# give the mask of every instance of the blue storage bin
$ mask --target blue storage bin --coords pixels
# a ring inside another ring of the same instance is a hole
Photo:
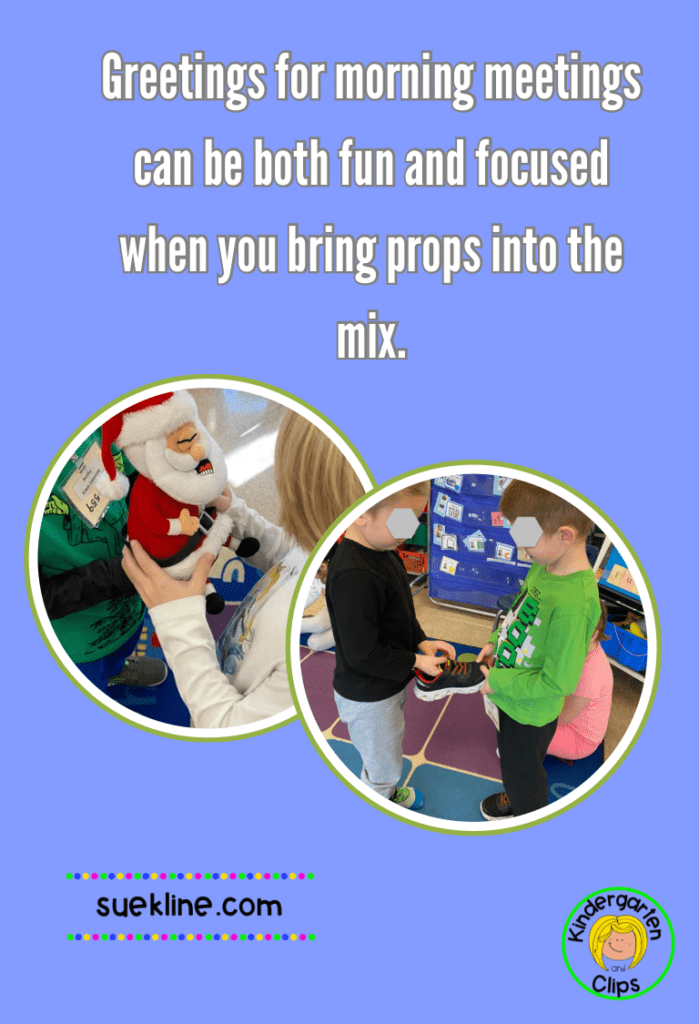
[[[619,652],[616,658],[620,663],[638,672],[644,671],[647,664],[647,656],[648,644],[647,640],[617,627],[617,633],[619,637]]]
[[[599,642],[602,648],[608,657],[617,660],[620,646],[617,627],[609,620],[604,630],[609,639]]]
[[[648,641],[644,638],[638,637],[623,629],[612,622],[608,622],[604,632],[611,638],[607,641],[602,642],[602,648],[609,657],[614,658],[620,664],[640,673],[646,669],[647,661]]]

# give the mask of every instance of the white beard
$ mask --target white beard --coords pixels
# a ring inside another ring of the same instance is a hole
[[[194,459],[190,454],[178,452],[166,447],[163,453],[166,461],[171,467],[179,472],[188,472],[196,468],[198,460]]]
[[[199,421],[194,422],[206,452],[205,458],[211,463],[214,472],[201,475],[196,472],[197,461],[187,454],[174,452],[168,449],[165,437],[150,440],[138,445],[126,446],[125,451],[126,457],[140,473],[150,479],[165,493],[184,504],[204,506],[211,503],[221,494],[227,483],[227,469],[222,450]]]

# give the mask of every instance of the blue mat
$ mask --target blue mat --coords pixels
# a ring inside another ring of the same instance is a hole
[[[410,784],[423,792],[425,799],[424,811],[431,816],[454,821],[484,821],[480,812],[480,804],[483,799],[492,794],[502,791],[501,783],[459,772],[431,764],[424,764],[417,767],[410,780]]]
[[[346,741],[330,739],[328,744],[345,765],[355,776],[360,777],[362,768],[362,761],[360,756],[353,745]],[[405,780],[412,766],[409,759],[403,757],[403,769],[399,783],[400,785]]]
[[[577,760],[570,763],[549,755],[545,758],[544,767],[548,775],[549,789],[549,804],[564,797],[586,781],[602,765],[602,744],[597,750],[586,758]]]

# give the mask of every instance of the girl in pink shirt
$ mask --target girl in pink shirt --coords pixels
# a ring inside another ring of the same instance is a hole
[[[613,680],[612,670],[599,641],[603,634],[607,619],[607,610],[602,604],[602,615],[596,631],[593,635],[577,688],[573,694],[566,697],[555,733],[547,752],[562,759],[575,760],[587,757],[598,748],[606,733],[611,707]]]

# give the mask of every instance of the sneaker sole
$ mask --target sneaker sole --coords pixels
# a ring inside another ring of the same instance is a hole
[[[161,679],[153,682],[144,682],[118,676],[111,677],[108,681],[108,687],[119,685],[124,685],[139,689],[151,689],[163,685],[167,678],[167,670]]]
[[[399,803],[393,800],[388,801],[394,804],[394,806],[401,807],[404,809],[417,812],[421,811],[424,807],[424,797],[419,803],[415,803],[411,805],[407,805],[406,803]]]
[[[514,817],[512,813],[505,815],[490,815],[486,813],[481,804],[480,811],[483,818],[489,821],[500,821],[507,820]]]
[[[114,686],[122,685],[141,690],[152,689],[163,685],[165,679],[152,683],[141,683],[127,680],[116,677],[112,677],[107,684],[108,688]]]
[[[422,690],[416,681],[414,688],[414,692],[417,698],[426,702],[430,702],[441,699],[454,694],[465,694],[467,695],[479,692],[483,687],[485,680],[482,680],[478,685],[470,687],[460,687],[456,686],[448,687],[441,687],[436,690]]]

